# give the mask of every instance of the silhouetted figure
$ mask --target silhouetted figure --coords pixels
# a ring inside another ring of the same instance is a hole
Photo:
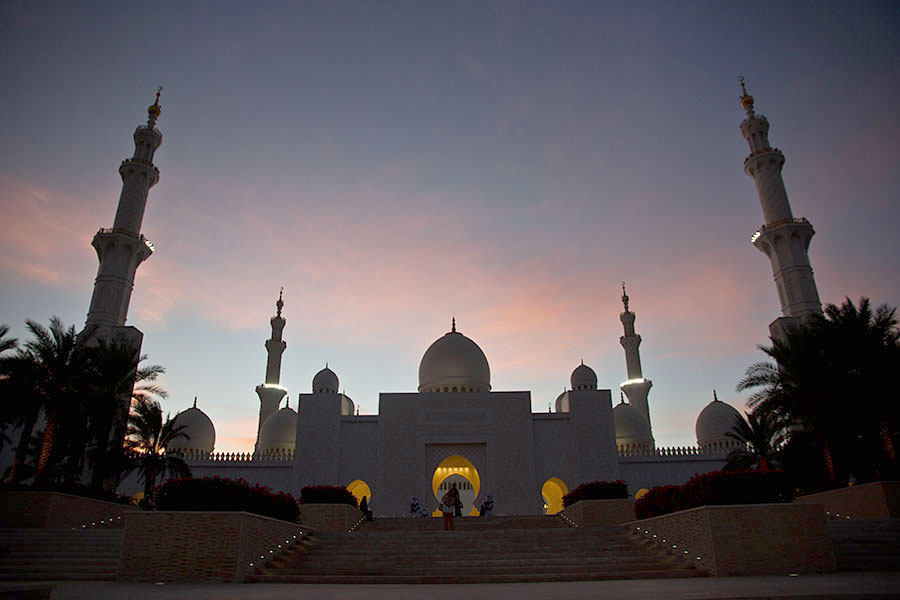
[[[367,521],[372,521],[373,519],[372,513],[368,505],[367,497],[365,495],[360,502],[359,506],[359,510],[363,513]]]
[[[460,517],[462,516],[462,503],[460,498],[459,491],[457,488],[456,483],[452,483],[451,488],[449,492],[452,496],[454,500],[454,512],[455,516]]]

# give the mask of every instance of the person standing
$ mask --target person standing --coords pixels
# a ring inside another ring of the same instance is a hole
[[[444,530],[455,530],[454,523],[454,511],[455,509],[454,498],[450,491],[449,491],[443,495],[439,508],[443,517]]]
[[[459,491],[455,482],[451,484],[451,488],[448,492],[453,496],[454,504],[454,513],[456,517],[462,517],[462,503],[460,497]]]

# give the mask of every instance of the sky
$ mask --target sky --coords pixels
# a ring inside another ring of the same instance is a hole
[[[480,344],[490,363],[493,390],[530,390],[534,412],[546,412],[582,359],[597,372],[600,387],[615,392],[627,375],[620,338],[621,282],[627,282],[645,376],[653,381],[649,402],[657,446],[692,445],[696,416],[714,394],[742,410],[746,398],[734,390],[748,365],[765,357],[759,349],[780,310],[769,262],[749,241],[763,221],[754,181],[742,172],[748,146],[740,134],[739,75],[770,124],[770,142],[785,153],[784,179],[795,216],[808,218],[816,230],[809,252],[821,299],[828,304],[868,296],[876,304],[900,305],[900,110],[900,4],[893,2],[697,2],[79,2],[2,0],[0,18],[0,320],[24,339],[26,318],[46,324],[54,314],[82,329],[98,264],[90,240],[100,227],[111,227],[121,186],[117,165],[133,153],[132,135],[162,84],[158,183],[150,192],[142,230],[157,250],[138,270],[127,323],[144,331],[143,351],[166,368],[164,409],[175,414],[195,398],[217,427],[216,451],[252,451],[260,405],[253,389],[264,380],[269,320],[282,286],[287,323],[281,380],[293,405],[327,361],[362,414],[377,414],[379,392],[415,392],[420,356],[456,319],[459,330]]]

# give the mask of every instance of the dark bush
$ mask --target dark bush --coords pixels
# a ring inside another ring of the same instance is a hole
[[[642,519],[705,505],[755,504],[764,503],[790,502],[793,498],[793,487],[783,471],[738,471],[732,472],[718,471],[700,475],[695,475],[681,486],[662,486],[653,488],[646,494],[635,502],[635,511],[637,519]]]
[[[313,504],[317,503],[346,504],[352,505],[354,508],[358,508],[357,498],[345,487],[325,485],[303,487],[301,491],[300,504]]]
[[[293,496],[284,492],[275,492],[270,488],[257,484],[252,486],[243,479],[232,480],[215,477],[198,479],[177,479],[168,481],[158,488],[157,497],[157,510],[207,511],[244,511],[291,522],[297,522],[299,515],[299,507]]]
[[[564,507],[568,507],[579,501],[584,500],[623,499],[628,497],[627,484],[623,481],[594,481],[582,484],[563,496],[563,503]]]

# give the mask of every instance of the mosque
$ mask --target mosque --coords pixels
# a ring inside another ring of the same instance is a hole
[[[617,404],[610,389],[599,389],[596,373],[583,362],[572,370],[569,388],[556,399],[554,413],[532,413],[531,392],[492,390],[489,361],[477,343],[458,330],[455,322],[425,350],[419,365],[417,391],[381,394],[376,415],[358,415],[352,400],[340,391],[338,375],[327,366],[314,376],[309,393],[296,394],[296,409],[288,405],[286,388],[280,385],[281,357],[286,348],[283,297],[279,295],[266,348],[268,356],[264,383],[256,387],[260,407],[254,453],[243,454],[215,453],[215,428],[210,418],[195,404],[175,417],[188,435],[169,448],[184,455],[195,476],[239,477],[297,495],[303,486],[324,484],[345,486],[359,498],[367,496],[376,515],[407,514],[411,495],[424,500],[424,506],[435,506],[443,490],[456,482],[466,513],[476,514],[476,507],[491,494],[497,514],[553,514],[562,508],[562,496],[581,482],[625,480],[632,494],[651,486],[681,483],[694,474],[720,469],[736,443],[726,436],[740,413],[715,397],[697,416],[695,448],[658,448],[654,442],[648,396],[653,383],[643,376],[639,352],[641,340],[623,283],[620,343],[625,353],[627,379],[621,385]],[[754,112],[754,101],[741,82],[741,104],[747,114],[740,129],[751,148],[744,171],[756,181],[765,223],[750,241],[770,259],[783,315],[769,326],[773,337],[821,307],[806,250],[814,231],[807,220],[793,218],[781,174],[785,156],[768,142],[768,120]],[[161,112],[158,100],[149,110],[148,124],[135,130],[135,157],[122,163],[123,188],[113,230],[101,230],[93,241],[101,261],[87,323],[107,327],[111,336],[129,328],[124,323],[136,268],[153,250],[139,232],[148,192],[159,176],[151,160],[163,137],[154,126]]]

